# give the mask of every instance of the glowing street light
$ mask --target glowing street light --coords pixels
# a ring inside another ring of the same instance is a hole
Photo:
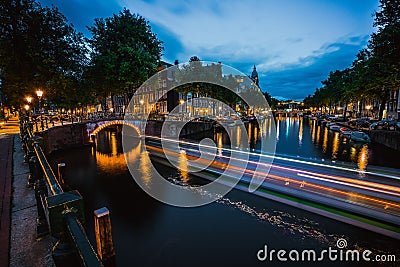
[[[36,91],[36,93],[39,99],[43,96],[43,91],[39,89],[39,90]]]
[[[370,105],[366,105],[365,107],[367,111],[367,118],[369,116],[369,112],[372,108],[372,106]]]
[[[32,97],[28,96],[29,97],[26,97],[27,102],[30,104],[32,101]]]

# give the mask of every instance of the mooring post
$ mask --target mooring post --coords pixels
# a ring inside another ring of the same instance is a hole
[[[65,182],[66,184],[65,177],[65,168],[66,164],[64,163],[60,163],[57,165],[58,169],[58,181],[63,189],[65,188]]]
[[[94,211],[94,216],[95,232],[97,248],[97,253],[105,266],[112,266],[114,262],[115,258],[115,253],[113,244],[111,223],[109,210],[105,207],[99,209]]]
[[[94,135],[90,135],[90,139],[92,147],[96,147],[96,136]]]

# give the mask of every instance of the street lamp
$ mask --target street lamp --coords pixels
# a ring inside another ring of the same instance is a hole
[[[367,111],[367,117],[369,117],[369,112],[372,107],[371,105],[369,105],[365,106],[365,107]]]
[[[29,119],[29,112],[30,106],[26,104],[24,107],[26,111],[26,115],[28,116],[28,121]]]
[[[180,99],[179,102],[180,106],[181,118],[182,116],[181,120],[183,121],[184,116],[184,112],[186,112],[185,106],[183,106],[185,102],[185,101],[184,99]]]
[[[43,91],[39,89],[39,90],[36,91],[37,97],[38,95],[39,103],[39,109],[41,124],[41,128],[43,132],[44,129],[43,121],[42,119],[41,104],[41,99],[43,95]]]
[[[141,109],[142,113],[142,121],[144,118],[144,100],[142,99],[141,98],[139,102],[142,108],[141,107],[142,111]]]
[[[28,103],[28,105],[25,105],[26,114],[29,122],[29,105],[30,105],[32,101],[32,97],[31,96],[27,96],[26,99],[26,100]]]

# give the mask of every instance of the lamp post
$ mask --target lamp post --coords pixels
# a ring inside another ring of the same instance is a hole
[[[41,105],[41,99],[43,95],[43,91],[39,89],[39,90],[36,91],[37,97],[38,95],[39,103],[39,112],[40,116],[41,126],[42,131],[44,130],[44,126],[42,118]]]
[[[26,111],[27,120],[29,121],[29,111],[30,107],[27,103],[24,107]]]
[[[144,119],[144,100],[142,99],[140,99],[139,104],[140,102],[142,115],[141,118],[143,122]]]
[[[183,120],[185,109],[184,111],[184,106],[183,106],[185,102],[183,99],[180,99],[179,102],[181,106],[180,107],[182,117],[182,121]]]

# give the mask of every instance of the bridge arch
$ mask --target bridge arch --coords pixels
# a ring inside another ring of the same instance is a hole
[[[101,121],[94,123],[90,123],[87,125],[89,136],[94,136],[98,134],[102,130],[114,125],[125,125],[130,127],[137,132],[138,136],[141,137],[142,135],[140,128],[140,127],[133,122],[131,122],[124,120],[110,120],[108,121]]]

